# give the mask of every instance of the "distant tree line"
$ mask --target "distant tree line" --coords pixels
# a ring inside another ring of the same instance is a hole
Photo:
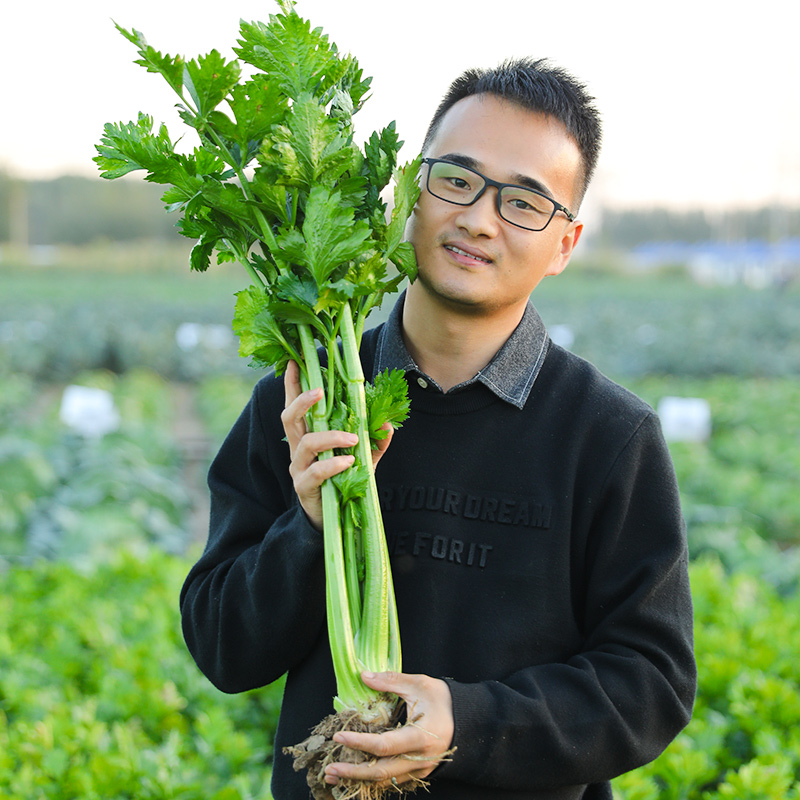
[[[179,215],[165,213],[160,198],[165,188],[142,180],[141,173],[135,173],[126,180],[106,181],[100,178],[68,176],[47,180],[20,181],[0,172],[0,242],[12,241],[34,245],[63,244],[84,244],[98,240],[126,241],[135,240],[174,240],[180,237],[174,226]],[[800,237],[800,208],[767,207],[759,209],[715,213],[698,210],[675,211],[662,208],[627,210],[603,209],[599,234],[595,240],[609,247],[630,248],[647,242],[668,241],[697,242],[707,241],[776,240],[788,237]]]
[[[730,210],[723,212],[711,212],[691,209],[680,211],[657,208],[629,210],[603,209],[599,238],[604,244],[621,248],[629,248],[652,242],[684,242],[691,243],[715,241],[730,242],[758,240],[775,241],[787,238],[800,237],[800,209],[774,205],[750,210]]]
[[[147,183],[135,175],[128,180],[106,181],[100,178],[65,176],[47,180],[21,181],[0,173],[0,242],[13,242],[34,245],[68,244],[79,245],[102,239],[117,241],[144,240],[174,240],[180,236],[174,226],[179,215],[166,213],[160,199],[166,187]]]

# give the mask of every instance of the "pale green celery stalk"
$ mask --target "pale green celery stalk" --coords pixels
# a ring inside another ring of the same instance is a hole
[[[326,601],[329,639],[337,687],[337,697],[333,699],[336,710],[357,709],[363,713],[382,696],[367,687],[361,679],[360,674],[365,665],[356,654],[354,633],[349,605],[345,571],[345,562],[337,492],[332,480],[326,480],[321,487],[323,508],[323,533],[326,585]],[[309,388],[323,387],[323,380],[314,337],[308,325],[298,325]],[[320,402],[312,408],[311,419],[314,432],[328,430],[325,404]],[[320,459],[332,458],[331,450],[319,454]]]
[[[355,637],[361,624],[362,602],[359,574],[359,562],[362,557],[360,543],[361,536],[360,525],[354,520],[354,514],[358,514],[357,499],[352,499],[340,506],[340,516],[345,564],[345,577],[348,595],[348,603],[351,621]],[[328,341],[328,370],[329,400],[327,414],[331,413],[334,397],[340,397],[341,383],[340,377],[343,373],[337,340],[333,337]]]
[[[348,605],[355,638],[361,623],[362,606],[361,597],[361,587],[358,571],[360,530],[353,521],[350,509],[344,510],[341,521],[345,563],[346,584],[348,593]],[[353,500],[348,505],[357,502]]]
[[[345,303],[342,312],[340,333],[343,345],[343,355],[348,406],[356,418],[358,441],[356,452],[357,460],[367,468],[368,488],[362,507],[362,540],[365,570],[363,589],[362,621],[356,636],[356,652],[361,661],[372,671],[400,671],[401,660],[399,630],[388,551],[372,461],[364,385],[364,376],[359,354],[359,344],[349,303]]]

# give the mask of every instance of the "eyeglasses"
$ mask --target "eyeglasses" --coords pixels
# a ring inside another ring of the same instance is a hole
[[[495,187],[497,191],[497,209],[501,218],[512,225],[531,231],[543,231],[559,210],[571,221],[575,219],[574,215],[565,207],[546,195],[527,187],[497,182],[468,167],[443,159],[423,158],[422,162],[428,166],[426,187],[429,193],[440,200],[462,206],[472,205],[483,195],[487,187]]]

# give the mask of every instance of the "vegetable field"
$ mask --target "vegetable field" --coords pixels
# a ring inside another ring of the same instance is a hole
[[[222,696],[196,670],[182,643],[175,599],[188,563],[154,549],[138,556],[121,549],[100,566],[78,568],[65,562],[40,561],[34,566],[11,569],[0,574],[0,794],[8,800],[102,798],[208,798],[212,800],[241,800],[268,797],[269,760],[280,698],[280,685],[237,696]]]
[[[267,800],[270,751],[280,699],[279,684],[243,695],[225,696],[214,690],[196,670],[180,639],[176,597],[189,561],[152,549],[144,556],[121,552],[93,569],[46,561],[0,573],[0,796],[8,800],[110,798],[207,798],[211,800]],[[652,764],[620,778],[615,786],[619,800],[752,800],[797,798],[800,751],[797,666],[800,646],[796,622],[800,609],[798,594],[783,598],[765,580],[745,574],[728,575],[716,557],[705,556],[691,566],[697,621],[696,647],[700,666],[700,691],[694,719],[667,752]]]
[[[230,330],[233,296],[240,282],[225,270],[198,278],[176,269],[5,268],[0,279],[0,796],[10,800],[124,797],[241,800],[268,798],[270,750],[280,697],[279,685],[238,697],[220,694],[200,675],[182,645],[177,607],[179,586],[203,538],[206,512],[203,479],[209,461],[261,374],[242,365]],[[655,405],[666,395],[705,398],[711,407],[712,436],[705,442],[672,442],[691,539],[700,689],[694,721],[660,759],[614,783],[619,800],[755,798],[800,798],[800,639],[798,635],[800,555],[800,298],[796,289],[753,291],[702,288],[675,277],[632,279],[577,270],[541,287],[537,304],[547,323],[573,335],[572,347]],[[69,428],[59,416],[68,385],[106,390],[117,415],[117,425],[103,436],[85,436]]]

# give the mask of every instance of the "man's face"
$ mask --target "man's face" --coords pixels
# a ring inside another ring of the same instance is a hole
[[[423,189],[408,228],[409,241],[414,245],[419,266],[418,291],[463,312],[488,314],[523,308],[531,292],[544,276],[558,274],[565,266],[583,227],[579,221],[571,222],[559,211],[544,231],[532,232],[502,221],[496,207],[496,189],[489,186],[477,202],[470,206],[457,206],[434,197],[424,189],[427,166],[422,166]],[[560,122],[486,93],[459,100],[444,116],[425,156],[464,161],[491,179],[505,183],[543,186],[558,203],[573,209],[581,168],[580,150]]]

